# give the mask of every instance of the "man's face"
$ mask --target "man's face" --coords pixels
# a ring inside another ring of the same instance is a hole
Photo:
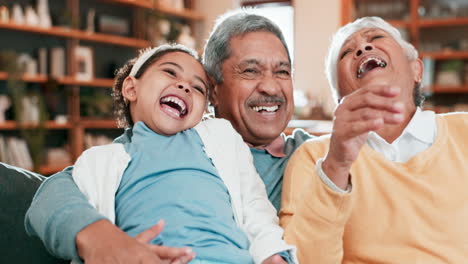
[[[406,109],[411,111],[414,109],[413,90],[416,82],[421,80],[422,67],[420,59],[410,61],[402,47],[395,40],[390,34],[383,30],[375,28],[365,28],[350,36],[341,49],[339,54],[338,63],[338,89],[341,98],[367,85],[379,84],[396,86],[400,88],[401,92],[398,100],[402,101],[406,105]]]
[[[277,138],[286,127],[291,117],[293,110],[293,95],[291,71],[291,66],[285,48],[279,39],[272,33],[260,31],[261,32],[251,32],[241,36],[236,36],[230,40],[231,56],[225,60],[222,66],[223,83],[216,85],[211,102],[215,108],[216,116],[230,120],[235,129],[240,133],[245,141],[255,146],[267,145]]]

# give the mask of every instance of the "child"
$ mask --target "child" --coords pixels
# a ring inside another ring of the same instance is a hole
[[[92,148],[84,152],[75,165],[72,176],[80,189],[88,198],[91,204],[128,234],[134,236],[154,225],[156,221],[163,218],[167,224],[164,231],[150,243],[174,247],[191,247],[197,255],[196,263],[231,263],[236,264],[267,263],[278,253],[290,263],[296,263],[295,248],[286,244],[282,239],[283,230],[279,227],[276,211],[268,200],[263,183],[256,172],[250,152],[240,136],[225,119],[212,119],[200,123],[205,109],[210,83],[202,66],[194,52],[180,45],[164,45],[144,52],[138,59],[130,61],[118,72],[113,90],[119,124],[127,127],[128,143],[121,144],[117,143]]]

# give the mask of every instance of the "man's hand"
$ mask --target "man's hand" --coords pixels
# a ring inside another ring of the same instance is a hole
[[[164,222],[161,221],[156,225],[141,233],[135,238],[131,237],[107,220],[100,220],[88,226],[79,232],[76,237],[76,242],[78,254],[88,264],[100,264],[115,263],[130,264],[134,263],[163,264],[185,264],[192,260],[195,255],[189,248],[172,248],[147,244],[163,230]]]
[[[276,254],[266,259],[261,263],[263,264],[288,264],[280,255]]]
[[[386,124],[400,124],[404,119],[403,110],[403,104],[395,99],[400,94],[400,89],[396,87],[392,87],[385,85],[369,85],[358,90],[349,95],[344,97],[335,112],[335,116],[329,151],[322,164],[322,168],[326,175],[340,188],[346,189],[349,181],[349,171],[359,152],[366,140],[368,132],[379,130]]]

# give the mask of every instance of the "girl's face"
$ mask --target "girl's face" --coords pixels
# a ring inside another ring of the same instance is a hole
[[[201,121],[206,105],[206,99],[208,79],[204,70],[201,64],[189,54],[182,52],[176,51],[165,54],[150,66],[139,79],[132,77],[127,77],[123,84],[122,91],[123,95],[130,103],[130,109],[132,118],[134,122],[143,121],[150,129],[159,134],[168,136],[193,127]]]

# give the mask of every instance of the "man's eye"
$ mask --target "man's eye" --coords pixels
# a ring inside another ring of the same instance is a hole
[[[290,76],[290,71],[286,70],[281,70],[276,73],[278,74],[288,76]]]
[[[173,76],[176,76],[176,72],[174,70],[170,69],[164,69],[163,71]]]
[[[340,59],[340,60],[344,58],[350,51],[351,50],[346,50],[341,54]]]
[[[259,71],[253,68],[248,68],[244,70],[243,69],[243,73],[252,74],[252,73],[256,73]]]

